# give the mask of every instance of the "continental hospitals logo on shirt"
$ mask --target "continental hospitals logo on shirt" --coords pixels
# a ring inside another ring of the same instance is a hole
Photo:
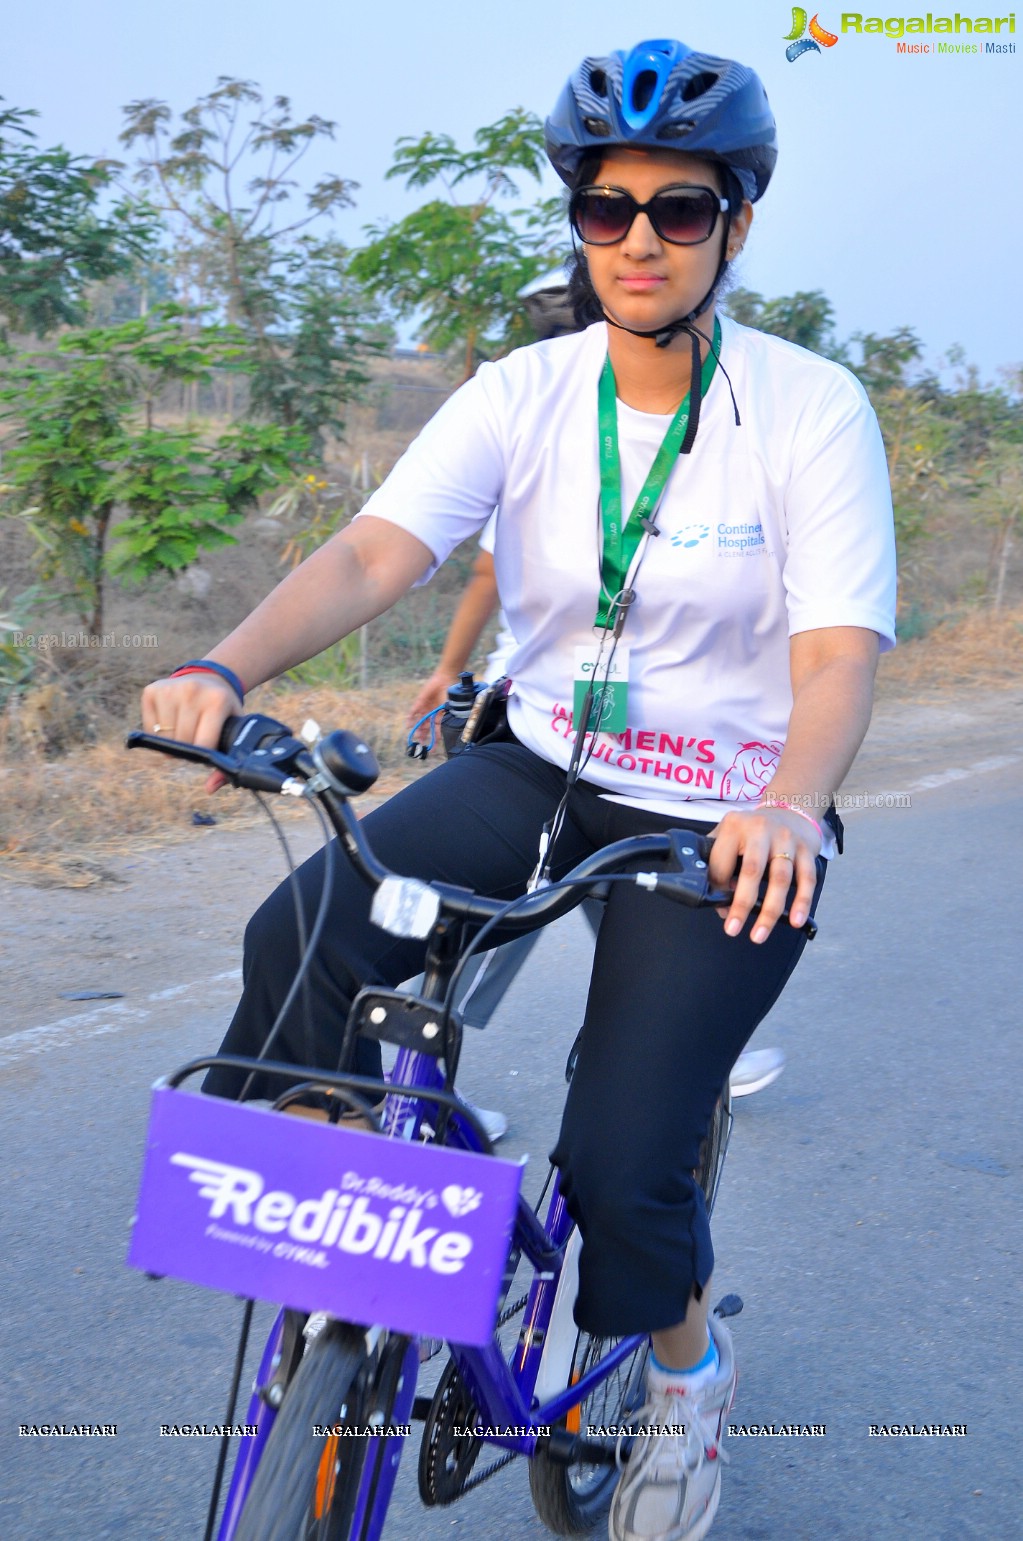
[[[685,550],[710,546],[719,557],[734,557],[770,554],[762,524],[758,520],[754,522],[744,521],[720,521],[712,525],[706,522],[692,523],[682,527],[671,536],[671,546]]]

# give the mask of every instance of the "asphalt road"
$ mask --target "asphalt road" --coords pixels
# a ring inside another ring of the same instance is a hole
[[[715,1224],[716,1294],[735,1289],[747,1304],[734,1329],[741,1375],[733,1422],[826,1424],[824,1438],[734,1438],[715,1539],[798,1541],[823,1534],[849,1541],[995,1541],[1020,1535],[1023,1504],[1018,1457],[1020,1202],[1018,873],[1023,865],[1019,754],[991,754],[946,752],[906,808],[850,813],[848,851],[828,879],[817,938],[758,1039],[784,1048],[789,1066],[775,1087],[740,1103]],[[193,919],[165,895],[183,880],[181,847],[140,862],[132,891],[112,900],[146,920],[147,946],[121,968],[133,985],[123,1003],[67,1005],[55,993],[85,979],[57,955],[30,961],[49,981],[0,1031],[0,1116],[3,1122],[0,1350],[0,1535],[7,1541],[199,1538],[216,1442],[160,1437],[159,1425],[220,1421],[240,1308],[236,1302],[174,1282],[153,1283],[124,1267],[151,1081],[177,1063],[216,1045],[236,989],[237,925]],[[470,1096],[510,1113],[509,1155],[530,1151],[533,1183],[556,1130],[565,1054],[580,1018],[589,935],[575,916],[547,934],[488,1032],[468,1037],[462,1081]],[[521,1462],[451,1509],[423,1511],[415,1494],[415,1445],[407,1452],[387,1537],[431,1541],[460,1534],[476,1541],[533,1541],[545,1534],[533,1514]],[[266,878],[267,848],[235,835],[230,876],[207,897],[240,918]],[[117,1424],[111,1439],[19,1438],[20,1423]],[[966,1424],[965,1438],[875,1438],[870,1425]],[[30,947],[34,924],[10,889],[12,925]],[[117,984],[112,963],[87,982]]]

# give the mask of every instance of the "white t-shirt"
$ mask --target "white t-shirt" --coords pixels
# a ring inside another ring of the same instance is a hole
[[[792,705],[788,638],[809,629],[851,625],[876,631],[883,650],[894,644],[895,571],[893,517],[884,449],[873,410],[859,382],[840,365],[723,317],[721,354],[742,418],[737,428],[727,382],[718,368],[704,400],[695,449],[676,464],[660,504],[657,538],[648,540],[632,584],[637,594],[620,639],[630,647],[628,726],[621,734],[598,733],[583,775],[618,801],[716,822],[730,802],[759,801],[783,748]],[[606,325],[599,322],[581,333],[534,344],[480,370],[437,412],[362,511],[411,531],[434,553],[437,566],[496,511],[495,566],[501,600],[516,645],[506,667],[514,682],[508,718],[517,737],[545,759],[565,767],[570,763],[575,648],[594,644],[601,544],[597,387],[607,350]],[[623,508],[631,509],[670,420],[617,403]]]
[[[506,675],[508,661],[516,646],[516,642],[503,609],[499,613],[498,628],[493,647],[485,662],[485,680],[491,684]],[[496,537],[496,514],[491,516],[480,535],[478,544],[480,549],[493,556]]]

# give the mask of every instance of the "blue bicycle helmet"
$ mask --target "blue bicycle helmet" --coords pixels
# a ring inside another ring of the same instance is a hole
[[[673,149],[718,162],[733,171],[745,197],[754,203],[765,192],[777,159],[776,125],[763,87],[755,72],[737,62],[699,53],[674,40],[650,40],[604,57],[587,58],[569,80],[545,126],[546,150],[557,173],[570,187],[575,185],[583,159],[615,146]]]

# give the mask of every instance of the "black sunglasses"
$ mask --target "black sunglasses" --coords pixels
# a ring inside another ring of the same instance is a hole
[[[702,243],[710,238],[720,213],[728,211],[729,201],[709,187],[684,184],[661,189],[647,203],[640,203],[625,189],[608,185],[579,187],[572,195],[569,206],[569,215],[572,227],[582,242],[591,245],[612,245],[624,240],[638,213],[646,214],[657,235],[668,244],[689,245]]]

